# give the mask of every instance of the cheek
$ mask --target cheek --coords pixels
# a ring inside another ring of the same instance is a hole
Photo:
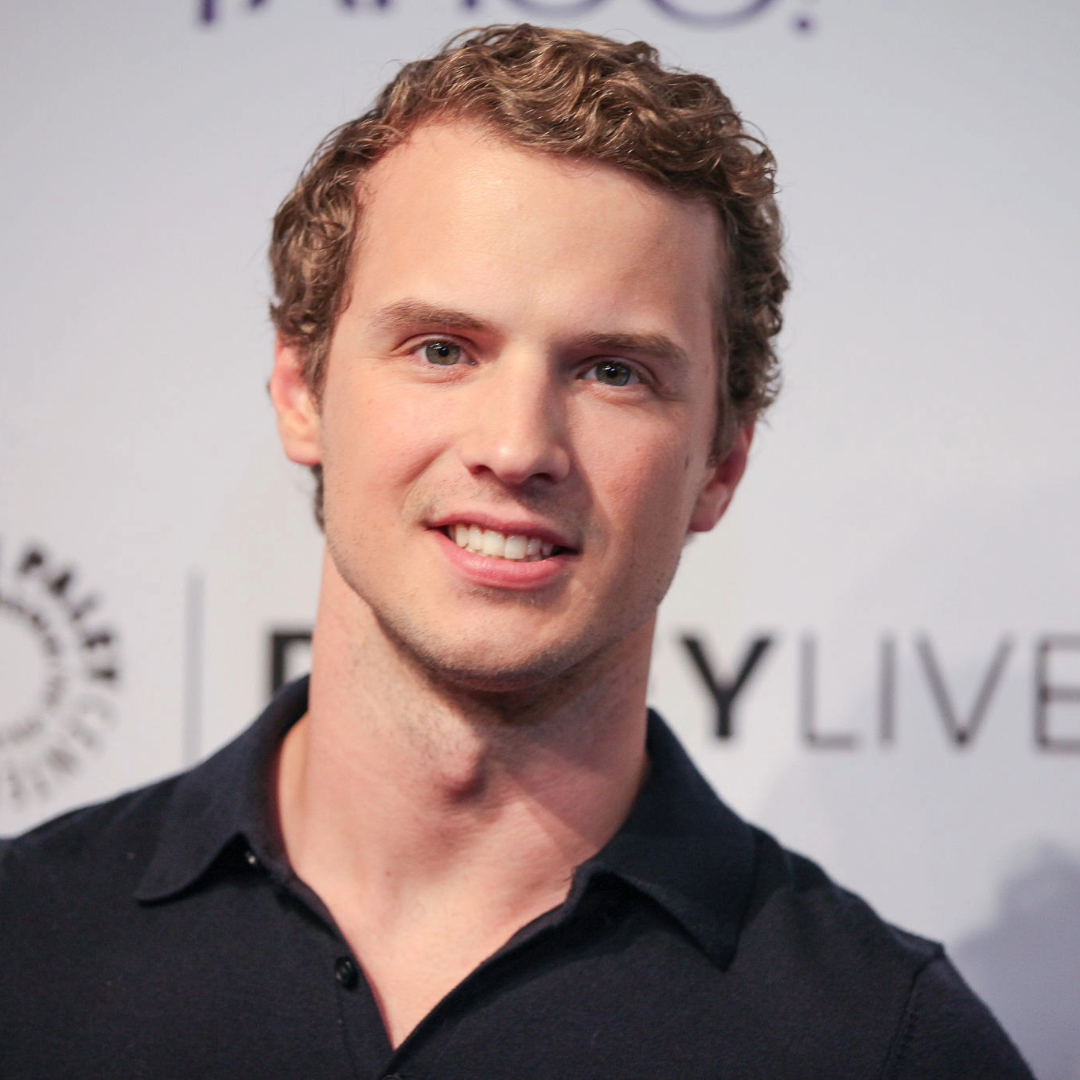
[[[648,536],[654,544],[663,544],[670,540],[680,547],[687,528],[696,490],[691,481],[691,456],[675,433],[667,433],[671,437],[614,441],[598,460],[603,476],[604,503],[609,524],[618,529],[637,523],[637,534],[642,541]]]
[[[354,385],[334,400],[333,406],[325,409],[322,427],[322,451],[327,480],[343,487],[369,488],[407,479],[421,471],[436,453],[443,440],[439,421],[445,424],[445,412],[408,394],[373,385]]]

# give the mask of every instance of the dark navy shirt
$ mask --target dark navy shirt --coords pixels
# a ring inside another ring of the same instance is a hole
[[[477,1080],[481,1078],[651,1078],[1025,1078],[1031,1075],[992,1016],[965,986],[938,945],[892,928],[815,866],[744,822],[718,800],[658,716],[649,716],[649,776],[627,821],[610,843],[577,869],[567,901],[525,927],[440,1002],[396,1051],[392,1050],[364,974],[322,902],[291,871],[278,840],[267,792],[273,758],[285,733],[306,709],[307,683],[286,686],[250,730],[194,770],[104,804],[76,811],[0,846],[0,1078],[125,1078],[324,1078]]]

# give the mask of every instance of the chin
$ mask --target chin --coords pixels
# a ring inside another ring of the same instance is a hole
[[[383,622],[384,629],[403,655],[430,680],[449,690],[475,695],[512,695],[540,688],[575,682],[587,672],[593,671],[603,649],[603,645],[579,640],[541,648],[500,650],[489,640],[466,642],[459,640],[448,642],[439,635],[428,632],[410,633],[408,628],[391,626]]]
[[[488,654],[483,656],[424,653],[414,650],[414,655],[431,677],[448,686],[478,693],[509,693],[523,691],[571,678],[584,662],[584,658],[568,650],[558,649],[524,656],[518,655],[501,657]]]

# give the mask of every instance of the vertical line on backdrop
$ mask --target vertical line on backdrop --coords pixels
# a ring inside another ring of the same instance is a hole
[[[199,757],[201,750],[202,657],[203,615],[203,580],[200,574],[193,572],[187,578],[185,609],[185,653],[184,698],[182,742],[182,759],[184,767],[193,764]]]

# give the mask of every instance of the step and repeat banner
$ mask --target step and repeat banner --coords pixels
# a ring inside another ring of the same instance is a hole
[[[321,545],[310,514],[310,479],[281,458],[265,387],[271,360],[265,249],[271,215],[322,134],[362,110],[395,69],[466,26],[526,19],[653,41],[669,62],[715,75],[778,155],[793,288],[782,345],[786,381],[731,513],[714,535],[694,539],[660,619],[651,694],[713,784],[740,811],[815,858],[893,921],[942,940],[1045,1078],[1080,1078],[1080,476],[1077,268],[1080,91],[1074,75],[1080,8],[1060,0],[1033,5],[1008,0],[318,0],[63,1],[7,7],[0,19],[2,386],[0,400],[0,833],[16,833],[60,812],[181,769],[226,742],[255,716],[276,684],[306,669]]]

